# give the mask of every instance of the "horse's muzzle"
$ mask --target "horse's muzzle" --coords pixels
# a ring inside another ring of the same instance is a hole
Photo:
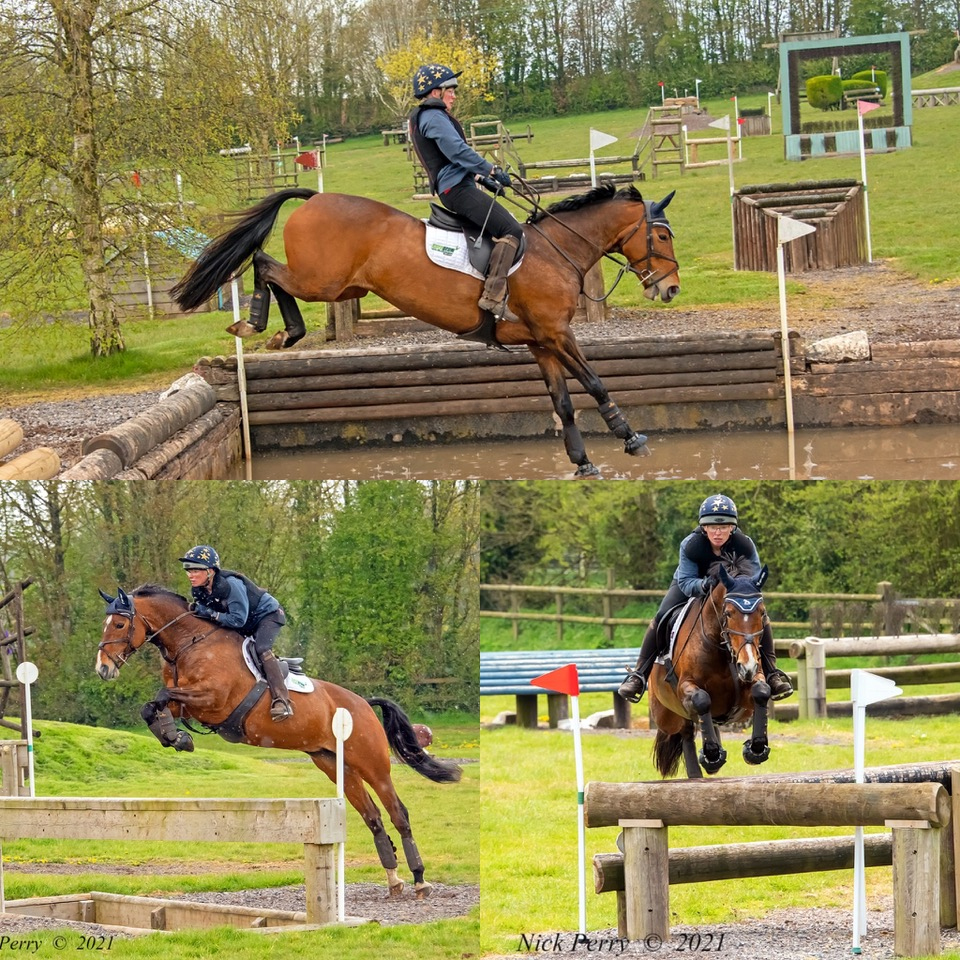
[[[663,303],[670,303],[680,292],[680,284],[661,284],[657,283],[645,288],[644,295],[647,299],[654,300],[659,296]]]
[[[102,680],[114,680],[119,674],[119,669],[114,663],[98,654],[96,665],[96,672]]]
[[[752,683],[757,675],[758,665],[755,661],[749,664],[737,663],[737,673],[739,681],[746,684]]]

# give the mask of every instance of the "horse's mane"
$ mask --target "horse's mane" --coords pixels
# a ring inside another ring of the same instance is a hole
[[[528,218],[527,223],[532,224],[539,222],[548,216],[559,213],[574,211],[590,205],[612,199],[634,202],[642,202],[642,196],[635,186],[631,185],[618,192],[614,184],[608,182],[600,185],[583,194],[576,195],[557,202],[544,209],[537,210]]]
[[[136,588],[132,593],[132,597],[145,596],[163,596],[181,601],[185,606],[189,601],[183,596],[167,588],[157,584],[147,583]]]

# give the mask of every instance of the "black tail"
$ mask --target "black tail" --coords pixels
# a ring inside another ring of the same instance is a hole
[[[662,729],[658,729],[653,747],[654,763],[663,778],[674,776],[677,772],[682,754],[683,737],[679,733],[670,735],[665,733]]]
[[[462,772],[458,765],[449,761],[440,761],[427,754],[419,744],[414,729],[408,718],[400,707],[392,701],[382,698],[370,698],[366,700],[371,706],[380,707],[383,715],[383,724],[388,741],[398,759],[403,763],[412,767],[420,774],[435,782],[458,782],[461,778]]]
[[[317,192],[307,188],[290,188],[270,195],[248,210],[237,214],[238,221],[234,227],[218,237],[206,247],[186,274],[171,290],[172,296],[183,311],[198,309],[224,284],[239,271],[267,239],[273,227],[281,206],[289,199],[310,199]]]

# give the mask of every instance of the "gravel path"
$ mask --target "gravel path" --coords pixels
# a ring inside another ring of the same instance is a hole
[[[868,266],[796,276],[790,279],[803,285],[803,293],[792,294],[788,303],[790,325],[808,343],[824,337],[855,330],[865,330],[873,343],[960,340],[960,287],[956,282],[939,284],[921,283],[897,273],[890,265],[878,261]],[[0,417],[13,416],[24,429],[25,439],[17,453],[39,446],[53,447],[60,456],[64,470],[80,459],[83,440],[128,420],[157,401],[160,391],[137,393],[82,397],[23,405],[0,405]],[[729,306],[711,309],[683,309],[681,296],[677,303],[666,308],[613,309],[609,320],[576,328],[579,336],[601,339],[630,336],[657,336],[779,329],[779,303],[747,307]],[[363,337],[362,346],[449,342],[451,334],[421,325],[392,335]],[[297,349],[335,348],[335,344],[323,344],[320,331],[311,331]],[[233,352],[225,339],[224,352]]]

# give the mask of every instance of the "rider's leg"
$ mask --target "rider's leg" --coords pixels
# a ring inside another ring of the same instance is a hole
[[[760,643],[761,663],[766,680],[771,690],[771,700],[781,700],[793,694],[794,690],[785,673],[777,668],[777,661],[771,629],[769,623],[765,623]]]
[[[496,239],[489,262],[483,290],[477,305],[482,309],[492,313],[496,319],[516,322],[520,319],[510,310],[507,304],[509,293],[507,277],[519,247],[519,240],[511,235]]]
[[[618,692],[620,696],[632,702],[638,702],[645,692],[648,678],[659,651],[659,625],[665,613],[686,599],[675,579],[659,607],[644,636],[635,670],[629,673],[626,680],[620,685]]]
[[[283,678],[280,664],[272,650],[273,645],[280,628],[286,621],[282,609],[266,616],[258,625],[254,637],[255,647],[263,668],[265,678],[269,684],[272,703],[270,713],[271,719],[278,722],[292,716],[294,711]]]

